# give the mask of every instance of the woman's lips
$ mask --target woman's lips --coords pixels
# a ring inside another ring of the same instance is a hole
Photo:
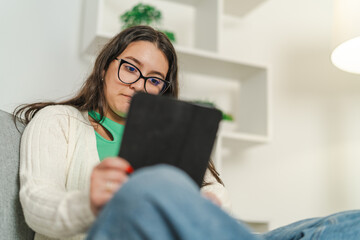
[[[130,102],[132,98],[132,96],[124,94],[121,95],[123,96]]]

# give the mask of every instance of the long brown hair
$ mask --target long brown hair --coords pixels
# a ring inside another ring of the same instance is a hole
[[[105,98],[104,89],[104,81],[102,81],[104,74],[107,70],[111,62],[125,50],[130,43],[138,41],[147,41],[155,44],[165,55],[168,61],[169,69],[166,78],[170,83],[170,87],[165,91],[163,95],[171,96],[178,99],[179,88],[178,83],[178,69],[177,56],[174,47],[165,34],[148,26],[134,26],[124,30],[110,40],[103,48],[97,57],[92,71],[76,95],[68,100],[57,102],[39,102],[25,105],[21,105],[15,109],[13,113],[14,119],[19,119],[23,124],[28,124],[38,111],[47,106],[56,105],[67,105],[75,107],[80,111],[99,111],[101,117],[99,121],[101,121],[108,106]],[[212,163],[210,163],[208,168],[217,180],[222,183]]]
[[[165,34],[150,27],[146,26],[136,26],[124,30],[110,40],[103,48],[96,59],[92,72],[82,86],[76,96],[67,100],[59,102],[41,102],[19,106],[14,112],[14,116],[19,118],[25,124],[29,123],[38,111],[47,106],[54,105],[69,105],[74,107],[81,111],[87,111],[98,110],[102,118],[108,106],[104,94],[104,81],[102,81],[104,71],[106,72],[111,62],[125,50],[130,43],[137,41],[147,41],[155,44],[165,55],[169,64],[169,69],[165,79],[170,81],[170,86],[163,95],[178,97],[178,71],[177,56],[173,46]]]

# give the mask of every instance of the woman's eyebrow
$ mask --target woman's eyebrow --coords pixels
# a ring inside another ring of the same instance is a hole
[[[164,81],[165,77],[161,72],[156,71],[152,71],[148,74],[150,75],[151,74],[159,75],[161,78],[162,79],[163,79]]]
[[[133,61],[138,65],[141,67],[143,66],[143,63],[139,61],[139,60],[134,57],[130,56],[126,57],[123,58],[128,59],[129,59]],[[161,72],[157,71],[152,71],[148,74],[153,74],[158,75],[163,79],[165,79],[164,73],[163,75]]]
[[[144,65],[137,59],[133,57],[129,56],[130,57],[124,57],[125,59],[129,59],[135,62],[137,65],[142,66]]]

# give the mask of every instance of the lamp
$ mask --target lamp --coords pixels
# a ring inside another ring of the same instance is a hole
[[[348,72],[360,74],[360,0],[334,0],[333,43],[334,49],[331,55],[331,60],[334,65],[340,69]]]

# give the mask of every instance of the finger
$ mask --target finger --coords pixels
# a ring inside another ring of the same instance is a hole
[[[100,190],[103,191],[105,190],[111,192],[120,188],[121,185],[125,183],[128,179],[128,175],[122,170],[116,169],[102,169],[100,170],[98,169],[94,171],[91,177],[91,190],[92,192],[96,192]],[[115,187],[109,187],[110,184],[114,184],[117,186]]]
[[[92,206],[94,206],[95,209],[99,209],[108,202],[119,189],[119,188],[123,185],[118,183],[110,181],[106,181],[100,185],[95,189],[93,191],[90,197]]]
[[[128,176],[125,171],[118,169],[107,169],[99,171],[99,178],[105,181],[109,181],[122,182],[123,180],[128,178]]]
[[[103,191],[98,191],[98,193],[92,196],[91,202],[93,206],[97,211],[101,209],[112,197],[114,194],[109,192]]]
[[[109,168],[120,169],[129,173],[131,173],[133,170],[129,162],[122,158],[118,157],[111,157],[103,160],[98,166],[99,169],[104,169]]]
[[[119,189],[121,184],[117,182],[111,181],[107,181],[102,185],[104,185],[103,190],[104,191],[109,194],[112,195],[113,195],[113,193]]]
[[[105,181],[102,185],[101,190],[106,193],[111,194],[111,196],[120,189],[127,180],[127,178],[125,178],[120,181],[121,182],[109,181],[111,180]]]
[[[103,181],[100,187],[103,191],[111,192],[112,193],[120,189],[123,185],[124,184],[128,181],[128,177],[127,176],[121,179],[116,181],[110,180]]]

